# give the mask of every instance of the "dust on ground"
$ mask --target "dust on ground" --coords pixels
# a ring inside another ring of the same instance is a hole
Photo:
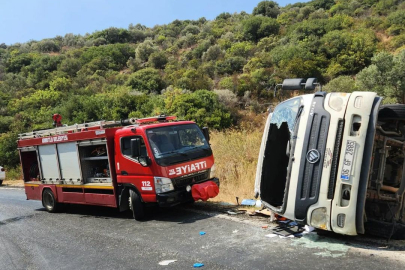
[[[22,180],[4,180],[2,186],[9,187],[24,187],[24,181]]]

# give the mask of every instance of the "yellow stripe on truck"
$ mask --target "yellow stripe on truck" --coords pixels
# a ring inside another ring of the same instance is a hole
[[[77,188],[94,189],[113,189],[113,186],[104,186],[88,185],[56,185],[56,187],[62,187],[73,188]]]
[[[113,186],[105,186],[87,185],[54,185],[57,187],[77,188],[92,189],[113,189]],[[29,187],[34,186],[32,187],[37,187],[40,185],[38,184],[25,184],[25,186]],[[46,184],[49,185],[53,185],[51,184]]]
[[[40,185],[38,184],[24,184],[24,186],[31,187],[37,187]]]

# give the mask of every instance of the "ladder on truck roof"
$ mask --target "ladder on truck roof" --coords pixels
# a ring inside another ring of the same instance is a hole
[[[131,118],[123,120],[115,121],[117,120],[107,121],[102,120],[100,121],[92,122],[80,124],[76,124],[68,126],[63,126],[50,129],[40,130],[30,132],[26,133],[22,133],[18,135],[18,140],[37,138],[49,136],[65,134],[69,132],[73,133],[88,129],[89,128],[101,128],[99,129],[121,126],[136,125],[140,125],[148,123],[157,122],[168,121],[172,121],[176,120],[176,116],[159,115],[159,116],[145,118],[139,119],[135,118]]]
[[[135,119],[131,118],[126,120],[120,121],[98,121],[80,124],[74,124],[74,125],[58,127],[50,129],[40,130],[24,133],[19,134],[18,137],[19,140],[36,138],[57,135],[65,134],[69,132],[79,132],[86,129],[91,128],[95,128],[99,127],[100,129],[113,127],[120,126],[127,124],[135,124]],[[126,123],[122,122],[125,121]]]

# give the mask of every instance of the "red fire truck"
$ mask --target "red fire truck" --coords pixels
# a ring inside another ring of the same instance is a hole
[[[214,177],[214,158],[209,143],[208,128],[199,128],[193,121],[176,121],[174,116],[162,116],[140,119],[129,119],[118,121],[101,121],[62,127],[60,115],[54,115],[56,128],[19,134],[18,147],[25,185],[27,200],[41,200],[44,207],[50,212],[55,212],[63,204],[83,204],[116,207],[121,211],[132,210],[135,220],[144,218],[145,205],[171,206],[184,202],[191,202],[199,199],[206,200],[218,194],[219,180]]]

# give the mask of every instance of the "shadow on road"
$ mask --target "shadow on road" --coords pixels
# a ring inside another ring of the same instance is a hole
[[[151,207],[147,207],[145,219],[140,223],[154,222],[152,221],[163,222],[169,222],[179,224],[187,224],[194,223],[200,220],[208,219],[236,207],[231,205],[225,205],[218,203],[207,203],[199,202],[191,205],[181,205],[169,208]],[[390,240],[389,242],[385,239],[369,235],[349,236],[341,235],[331,232],[317,230],[317,237],[308,238],[306,244],[310,243],[316,247],[319,245],[343,245],[349,247],[378,251],[405,251],[405,240]],[[127,220],[133,222],[132,212],[128,211],[124,212],[120,212],[114,208],[84,205],[75,205],[65,205],[63,209],[59,214],[64,215],[74,215],[84,219],[114,219]],[[245,215],[235,216],[237,219],[246,219],[257,220],[258,224],[262,224],[263,222],[267,222],[267,218],[252,218]],[[266,234],[271,233],[271,228],[273,224],[269,223],[269,229],[262,232]],[[41,212],[47,212],[43,207],[35,210]]]
[[[380,251],[405,251],[405,240],[393,240],[387,241],[389,240],[383,238],[371,235],[364,235],[352,236],[342,235],[327,231],[317,230],[317,233],[320,237],[320,241],[325,242],[338,242],[347,245],[351,247],[371,250]]]
[[[150,221],[158,221],[171,222],[179,224],[184,224],[193,223],[199,220],[210,218],[210,215],[206,214],[198,213],[188,210],[181,205],[172,207],[162,208],[156,206],[146,207],[145,210],[145,217],[142,223]],[[120,219],[133,220],[132,211],[119,212],[119,210],[115,208],[104,207],[100,206],[65,204],[59,212],[59,214],[70,215],[76,215],[81,218],[104,219]],[[40,208],[35,211],[47,212],[45,208]]]

